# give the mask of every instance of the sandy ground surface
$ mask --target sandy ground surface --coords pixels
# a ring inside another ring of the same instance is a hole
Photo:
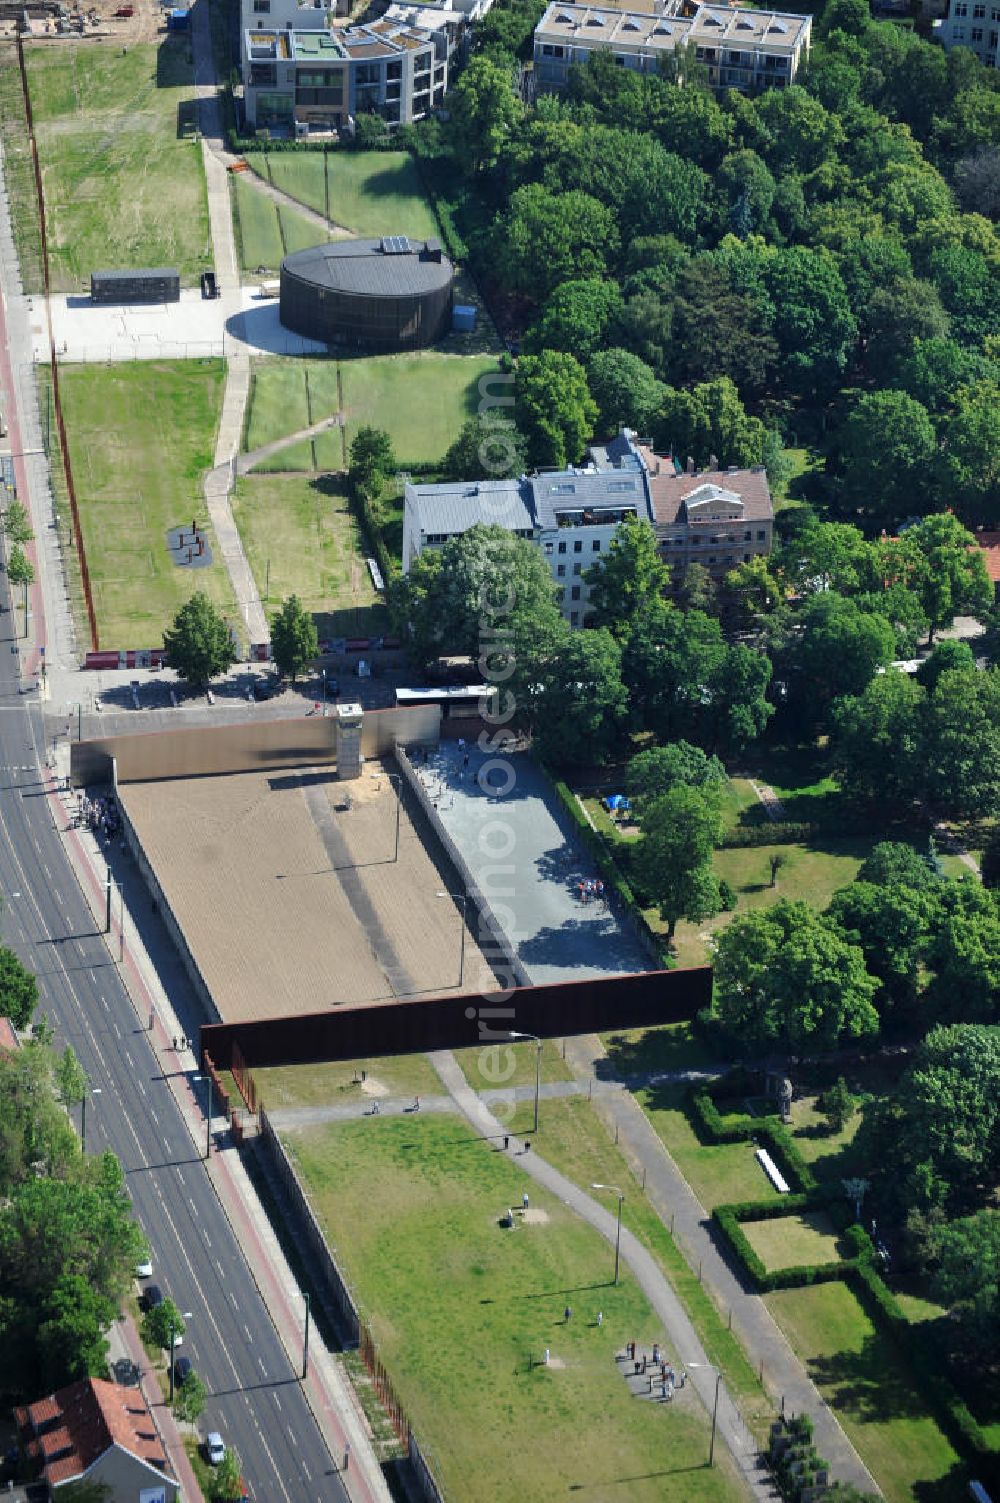
[[[444,992],[458,985],[462,919],[453,900],[439,895],[447,887],[403,807],[398,861],[393,861],[396,811],[395,787],[374,765],[360,779],[341,783],[325,768],[286,773],[258,773],[124,785],[119,791],[224,1021],[265,1018],[405,995]],[[466,932],[465,988],[476,990],[487,967],[471,932]]]

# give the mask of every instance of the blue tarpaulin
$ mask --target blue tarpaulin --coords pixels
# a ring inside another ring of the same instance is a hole
[[[612,794],[604,799],[605,808],[610,812],[625,812],[629,811],[631,807],[630,800],[622,794]]]

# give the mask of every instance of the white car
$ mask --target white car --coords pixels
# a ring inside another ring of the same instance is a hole
[[[137,1264],[135,1270],[135,1278],[139,1280],[151,1279],[153,1272],[152,1260],[147,1258]]]
[[[224,1459],[226,1451],[225,1445],[219,1432],[210,1432],[206,1439],[206,1453],[209,1463],[216,1466],[221,1464]]]
[[[175,1331],[173,1334],[173,1348],[175,1349],[181,1346],[183,1342],[183,1335],[180,1333]]]

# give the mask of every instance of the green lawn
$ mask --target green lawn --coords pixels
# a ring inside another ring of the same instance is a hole
[[[776,1198],[776,1192],[754,1156],[754,1147],[749,1141],[743,1142],[703,1145],[699,1140],[684,1109],[684,1086],[665,1084],[642,1088],[636,1096],[671,1156],[705,1209],[710,1211],[716,1204]]]
[[[522,1041],[515,1044],[491,1044],[453,1051],[471,1087],[477,1091],[493,1090],[534,1084],[535,1078],[537,1047],[532,1041]],[[542,1082],[565,1081],[574,1078],[563,1058],[556,1040],[545,1040],[542,1044],[540,1078]]]
[[[25,48],[45,197],[52,285],[56,291],[79,290],[96,268],[175,266],[189,284],[213,261],[200,145],[193,138],[194,111],[189,39],[169,36],[158,44],[120,45],[96,41],[81,45]]]
[[[423,354],[347,359],[341,363],[348,446],[360,426],[368,424],[389,430],[400,465],[441,460],[464,422],[475,413],[480,401],[479,381],[482,376],[497,369],[492,357],[444,355],[427,352]]]
[[[320,638],[377,633],[385,630],[386,612],[374,593],[356,523],[346,497],[333,480],[321,477],[248,475],[239,479],[232,499],[234,516],[260,593],[268,595],[264,608],[275,611],[282,600],[294,592],[315,618]]]
[[[302,358],[286,360],[258,360],[253,363],[251,388],[243,446],[246,451],[252,451],[333,415],[340,411],[339,369],[335,360]],[[336,451],[336,468],[343,468],[341,437],[339,430],[332,430],[315,440]],[[291,450],[281,450],[270,463],[277,468],[297,468],[290,462]],[[296,454],[303,448],[297,444]]]
[[[533,1149],[579,1187],[588,1191],[595,1182],[618,1186],[624,1192],[623,1223],[648,1248],[681,1299],[711,1361],[719,1365],[746,1421],[762,1436],[773,1413],[756,1373],[751,1367],[742,1348],[695,1272],[691,1269],[639,1183],[629,1161],[585,1095],[541,1100],[540,1127]],[[532,1103],[519,1103],[512,1125],[517,1132],[531,1129]],[[614,1197],[608,1196],[608,1203],[614,1208]]]
[[[207,520],[200,481],[213,461],[225,368],[219,359],[176,362],[142,361],[118,365],[61,366],[60,380],[67,433],[102,648],[158,647],[177,609],[197,590],[204,590],[220,609],[238,619],[230,582]],[[207,531],[215,557],[211,566],[194,572],[176,567],[166,544],[169,529],[196,518]]]
[[[960,1460],[921,1398],[922,1377],[908,1366],[893,1343],[877,1330],[850,1290],[839,1281],[768,1294],[765,1301],[890,1503],[911,1503],[915,1497],[933,1497],[936,1503],[958,1503],[966,1494]]]
[[[277,204],[258,190],[245,176],[235,174],[232,178],[234,222],[241,266],[244,272],[252,273],[262,266],[276,274],[284,255],[315,245],[324,239],[323,231],[291,206]]]
[[[403,235],[419,240],[440,235],[432,208],[424,195],[412,157],[406,152],[372,152],[336,151],[328,153],[248,153],[247,160],[252,169],[300,202],[329,217],[332,222],[360,236]],[[328,187],[324,176],[329,171]]]
[[[742,1494],[725,1458],[713,1473],[705,1466],[709,1420],[693,1395],[666,1408],[632,1400],[613,1358],[629,1339],[648,1343],[664,1335],[635,1281],[627,1276],[616,1289],[609,1283],[611,1251],[603,1239],[458,1121],[428,1117],[378,1120],[297,1134],[291,1148],[337,1255],[371,1325],[393,1382],[447,1495],[482,1503],[515,1494],[528,1503],[548,1503],[578,1489],[632,1503],[736,1499]],[[508,1206],[519,1206],[525,1187],[544,1222],[501,1231],[497,1221]],[[576,1313],[568,1325],[562,1319],[567,1299]],[[554,1360],[548,1368],[539,1362],[547,1346]]]
[[[40,220],[35,178],[16,51],[12,44],[0,46],[0,123],[4,152],[3,173],[9,201],[22,285],[28,293],[41,293],[44,288],[41,248]]]
[[[601,1036],[608,1055],[608,1070],[616,1076],[626,1076],[698,1069],[715,1065],[719,1062],[691,1022],[683,1022],[654,1028],[611,1033]]]
[[[440,1080],[425,1054],[411,1054],[344,1062],[333,1062],[255,1069],[253,1073],[258,1091],[266,1107],[272,1109],[339,1104],[384,1096],[434,1095],[443,1091]],[[363,1069],[368,1075],[363,1087],[359,1079]]]
[[[768,1270],[836,1262],[841,1257],[841,1243],[835,1227],[826,1211],[816,1210],[766,1220],[742,1222],[742,1231]]]

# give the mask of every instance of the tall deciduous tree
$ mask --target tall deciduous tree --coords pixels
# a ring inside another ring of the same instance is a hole
[[[513,651],[513,634],[518,623],[524,622],[526,637],[539,639],[561,629],[563,623],[555,601],[555,587],[545,559],[533,543],[516,537],[504,527],[481,524],[450,540],[439,550],[426,549],[414,560],[408,575],[395,582],[393,604],[396,617],[409,635],[415,654],[423,663],[442,653],[483,655],[484,670],[497,675],[501,670],[501,659]]]
[[[711,797],[717,795],[726,782],[725,766],[717,757],[707,754],[701,749],[682,739],[663,746],[650,748],[631,758],[626,768],[626,790],[633,799],[651,801],[670,791],[674,786],[687,786],[697,788]]]
[[[860,695],[838,700],[832,709],[832,761],[844,792],[855,802],[885,810],[904,810],[919,796],[923,778],[921,759],[921,716],[925,698],[922,687],[900,671],[891,669],[871,681]]]
[[[684,461],[690,456],[699,467],[710,465],[713,457],[720,466],[750,466],[762,463],[766,429],[761,420],[746,413],[735,385],[728,377],[720,377],[687,390],[667,386],[660,413],[653,435],[658,452],[672,452]]]
[[[275,664],[282,677],[289,677],[294,684],[316,657],[318,652],[318,635],[314,618],[302,605],[294,593],[284,601],[279,611],[272,617],[271,630],[272,653]]]
[[[993,600],[993,591],[982,550],[974,537],[952,513],[931,514],[907,529],[903,539],[903,554],[912,568],[910,586],[917,595],[930,624],[929,641],[933,640],[934,633],[953,624],[956,614],[981,615],[987,611]]]
[[[883,617],[862,612],[853,600],[828,592],[810,598],[800,616],[801,630],[789,650],[789,683],[794,699],[810,715],[820,719],[835,699],[841,696],[861,693],[879,669],[892,662],[895,649],[895,637],[891,626]]]
[[[528,708],[536,746],[543,757],[558,765],[601,762],[616,749],[624,724],[627,710],[627,695],[620,676],[621,649],[608,630],[572,631],[565,627],[553,644],[527,660],[526,669],[534,681]]]
[[[444,479],[457,480],[498,479],[514,477],[525,473],[527,466],[527,444],[512,418],[505,413],[494,410],[478,414],[466,422],[441,462]]]
[[[683,917],[699,923],[719,912],[723,905],[722,891],[711,865],[712,852],[722,830],[717,803],[701,790],[682,784],[676,785],[647,804],[641,814],[642,839],[635,853],[635,869],[646,894],[657,906],[661,916],[668,926],[668,942],[672,942],[678,921]]]
[[[637,617],[651,604],[661,599],[669,581],[669,570],[660,557],[653,528],[645,519],[631,516],[619,525],[602,559],[588,570],[585,576],[590,587],[590,603],[595,625],[608,627],[619,641],[627,638]]]
[[[27,969],[12,950],[5,946],[0,948],[0,1016],[8,1017],[16,1029],[25,1029],[31,1020],[38,1002],[38,986],[34,974]]]
[[[201,689],[206,688],[213,678],[225,673],[235,661],[236,654],[229,626],[206,595],[199,591],[177,612],[171,627],[164,632],[167,664],[184,680]]]
[[[589,388],[598,408],[597,428],[602,435],[611,437],[627,426],[642,435],[648,434],[662,403],[665,389],[652,370],[640,357],[625,349],[613,348],[599,351],[590,360],[587,373]]]
[[[564,193],[550,192],[541,184],[531,183],[513,192],[508,212],[497,228],[497,269],[508,287],[540,303],[559,285],[570,280],[603,276],[609,260],[618,254],[619,234],[613,212],[592,195],[576,189]]]
[[[928,413],[922,405],[902,391],[880,390],[864,394],[851,410],[840,437],[839,451],[842,474],[842,506],[861,511],[876,521],[893,524],[912,510],[914,496],[933,492],[939,480],[936,473],[937,439]]]
[[[603,344],[607,328],[620,313],[623,305],[622,294],[617,282],[594,277],[565,282],[556,287],[546,302],[538,320],[529,330],[522,344],[525,353],[540,353],[546,349],[559,350],[571,353],[581,360],[589,360]]]
[[[896,1092],[868,1106],[856,1142],[859,1161],[878,1173],[881,1198],[901,1218],[913,1211],[943,1211],[951,1215],[982,1206],[1000,1175],[1000,1026],[955,1025],[933,1029],[920,1045]]]
[[[597,407],[590,393],[583,368],[573,355],[547,350],[539,356],[523,356],[518,363],[515,381],[515,416],[519,429],[525,434],[530,459],[538,467],[562,468],[579,460],[593,432],[597,416]]]
[[[523,106],[515,91],[512,68],[480,55],[468,63],[449,95],[449,106],[453,117],[455,133],[461,145],[461,156],[470,177],[494,166],[523,117]]]
[[[844,1040],[870,1036],[878,1031],[878,1016],[873,1001],[878,982],[867,971],[861,949],[845,940],[835,924],[805,904],[781,899],[775,906],[735,917],[716,940],[714,1010],[727,1031],[746,1045],[782,1048],[789,1051],[805,1048],[831,1049]]]

